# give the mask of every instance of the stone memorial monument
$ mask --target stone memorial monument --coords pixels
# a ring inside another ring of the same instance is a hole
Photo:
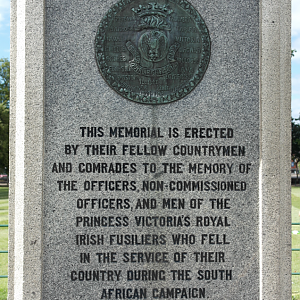
[[[279,300],[291,299],[290,184],[290,0],[223,0],[128,0],[20,1],[12,0],[11,101],[9,259],[9,299],[71,300],[146,299]]]

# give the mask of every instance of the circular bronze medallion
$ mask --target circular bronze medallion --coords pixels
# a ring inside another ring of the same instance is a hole
[[[202,18],[192,5],[184,0],[158,0],[154,2],[149,2],[145,0],[123,0],[114,5],[101,21],[96,35],[95,46],[97,64],[102,75],[111,88],[127,99],[144,104],[159,104],[168,103],[182,98],[192,91],[204,76],[210,57],[210,40],[208,30]]]

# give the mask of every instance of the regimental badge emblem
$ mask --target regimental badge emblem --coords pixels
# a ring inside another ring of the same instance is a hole
[[[160,104],[172,102],[182,98],[191,92],[202,79],[208,66],[210,57],[210,43],[209,32],[203,19],[193,6],[185,0],[160,0],[153,2],[142,0],[122,0],[111,8],[101,21],[96,35],[95,44],[96,60],[101,74],[110,87],[122,96],[129,100],[145,104]]]

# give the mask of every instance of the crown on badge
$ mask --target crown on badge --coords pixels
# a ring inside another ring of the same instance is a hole
[[[166,17],[174,12],[172,9],[170,9],[169,5],[162,5],[155,3],[149,3],[146,5],[140,5],[136,8],[132,8],[132,10],[140,19],[140,23],[137,30],[141,30],[147,28],[154,28],[158,29],[171,30],[171,27],[165,19]]]
[[[156,15],[158,15],[164,17],[173,13],[173,10],[168,7],[170,6],[166,5],[162,5],[155,3],[149,3],[146,5],[140,5],[136,8],[132,8],[132,11],[141,18],[145,16]]]

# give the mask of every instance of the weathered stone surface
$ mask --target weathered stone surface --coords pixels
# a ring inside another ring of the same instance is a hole
[[[210,62],[200,83],[179,100],[159,105],[144,105],[124,98],[106,83],[98,70],[94,43],[99,24],[116,1],[46,1],[44,7],[31,2],[13,3],[13,36],[17,36],[12,51],[13,89],[12,100],[11,152],[10,275],[9,299],[173,299],[290,299],[290,264],[289,172],[289,124],[290,118],[289,95],[289,1],[276,1],[277,6],[267,0],[227,1],[190,1],[206,24],[210,37],[211,49]],[[131,57],[127,48],[118,52],[125,45],[115,42],[115,50],[104,55]],[[181,45],[174,57],[178,60],[193,48],[193,44]],[[178,32],[186,32],[183,20],[177,22]],[[28,16],[30,7],[38,17],[34,21]],[[142,85],[150,84],[143,79]]]

